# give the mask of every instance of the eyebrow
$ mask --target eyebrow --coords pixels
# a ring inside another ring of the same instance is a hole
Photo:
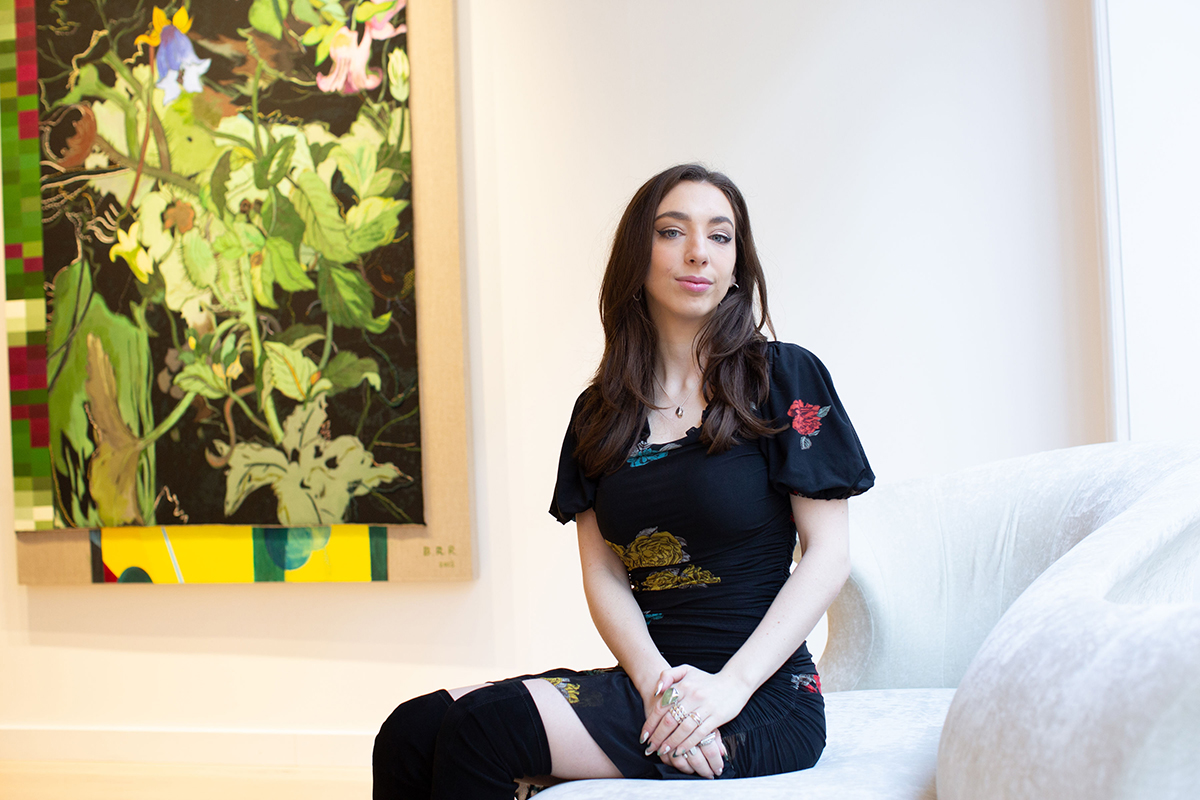
[[[667,211],[655,217],[654,221],[656,222],[661,218],[666,217],[682,221],[691,221],[691,217],[686,213],[678,211]],[[728,217],[722,216],[716,216],[709,219],[709,224],[717,224],[724,223],[732,226],[733,222]]]

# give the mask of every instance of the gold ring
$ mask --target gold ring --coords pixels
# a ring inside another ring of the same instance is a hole
[[[688,717],[695,721],[698,726],[703,724],[703,720],[694,712],[689,712]]]
[[[688,714],[678,702],[676,702],[669,706],[669,711],[671,715],[677,722],[681,722],[688,717]]]

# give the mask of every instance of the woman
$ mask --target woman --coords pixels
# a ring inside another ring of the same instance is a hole
[[[654,177],[635,194],[619,225],[600,293],[606,348],[592,385],[578,399],[565,437],[551,512],[562,522],[576,521],[586,597],[595,625],[621,666],[585,672],[561,670],[416,698],[400,706],[382,727],[375,749],[375,798],[511,798],[516,777],[549,775],[559,779],[607,777],[746,777],[807,768],[816,762],[824,746],[824,718],[819,679],[804,640],[844,583],[849,571],[846,498],[870,489],[874,476],[822,363],[801,347],[766,341],[761,328],[771,329],[764,281],[742,195],[728,178],[697,165],[679,165]],[[804,557],[788,575],[797,535]]]

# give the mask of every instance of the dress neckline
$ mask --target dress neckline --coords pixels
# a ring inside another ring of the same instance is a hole
[[[666,445],[676,444],[680,444],[692,438],[698,434],[706,419],[708,414],[709,407],[707,406],[703,409],[700,422],[695,426],[689,428],[682,437],[672,440],[661,442],[649,442],[650,430],[648,417],[643,423],[642,434],[638,443],[650,447],[660,448]]]

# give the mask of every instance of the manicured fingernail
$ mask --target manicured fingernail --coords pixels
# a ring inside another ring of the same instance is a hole
[[[643,744],[648,740],[649,736],[648,732],[643,731],[640,738],[640,743]]]
[[[654,752],[654,748],[655,747],[651,746],[646,748],[644,755],[649,756]]]
[[[661,680],[657,685],[655,693],[655,696],[659,695],[662,692],[663,684]]]
[[[666,745],[665,744],[660,748],[659,752],[659,756],[664,755],[671,749]]]

